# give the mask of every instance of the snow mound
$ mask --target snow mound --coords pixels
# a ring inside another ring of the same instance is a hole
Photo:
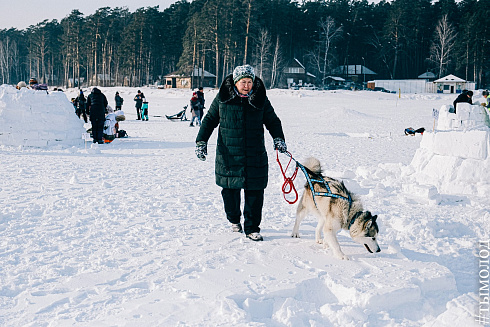
[[[481,106],[460,103],[457,107],[457,113],[449,113],[450,106],[442,106],[437,123],[438,130],[434,133],[428,132],[424,133],[420,144],[407,171],[407,175],[411,175],[417,183],[434,185],[439,193],[476,195],[485,196],[490,190],[490,132],[488,115]]]
[[[73,106],[68,100],[66,96],[63,92],[53,92],[49,94],[43,91],[37,91],[24,88],[20,90],[8,85],[2,85],[0,88],[0,145],[15,146],[44,147],[56,145],[69,146],[76,146],[83,143],[81,136],[85,131],[82,121],[75,115]]]

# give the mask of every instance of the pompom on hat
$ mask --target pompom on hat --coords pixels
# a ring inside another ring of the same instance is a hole
[[[234,69],[233,74],[233,80],[235,84],[241,79],[244,78],[251,78],[253,82],[255,80],[255,76],[254,69],[252,66],[248,65],[244,65],[242,66],[238,66]]]

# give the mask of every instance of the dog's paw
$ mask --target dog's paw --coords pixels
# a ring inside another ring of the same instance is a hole
[[[343,253],[336,253],[335,256],[336,257],[340,260],[349,260],[349,257]]]
[[[323,244],[324,243],[322,239],[316,239],[316,243],[321,244]],[[323,247],[328,247],[328,246],[325,242],[325,246]]]
[[[299,232],[295,232],[293,231],[291,235],[291,237],[296,238],[300,238]]]

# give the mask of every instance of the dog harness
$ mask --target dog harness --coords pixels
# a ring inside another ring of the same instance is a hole
[[[311,174],[318,178],[311,178],[308,173],[309,170],[303,165],[296,161],[296,165],[302,170],[305,176],[310,188],[315,206],[317,206],[315,196],[320,196],[336,198],[346,200],[351,206],[352,199],[349,193],[347,197],[341,195],[332,193],[328,182],[320,175],[318,175],[310,171]],[[322,185],[328,192],[318,192],[314,190],[313,183],[318,183]]]
[[[293,182],[297,174],[298,168],[300,168],[304,174],[310,188],[315,206],[318,207],[314,196],[320,196],[336,198],[345,200],[349,203],[349,207],[352,203],[352,199],[349,193],[347,197],[341,195],[332,193],[328,182],[320,175],[314,173],[300,163],[295,159],[293,157],[291,153],[285,152],[286,155],[290,157],[290,161],[286,167],[286,171],[292,161],[296,162],[296,167],[293,175],[289,178],[285,176],[285,172],[282,168],[278,155],[278,150],[277,153],[277,159],[282,173],[285,180],[282,189],[285,199],[288,203],[293,204],[298,200],[298,194],[294,186]],[[328,192],[316,192],[314,189],[313,183],[318,183],[322,185]],[[285,198],[286,194],[288,194],[294,190],[295,194],[295,200],[290,201]],[[311,179],[310,174],[316,177]],[[351,222],[351,225],[353,222],[354,218]]]

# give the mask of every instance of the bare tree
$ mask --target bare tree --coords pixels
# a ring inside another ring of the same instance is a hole
[[[10,38],[7,36],[4,40],[0,40],[0,73],[2,76],[2,84],[9,83],[10,83],[10,61],[9,59],[11,56]]]
[[[246,0],[247,2],[247,9],[246,28],[245,38],[244,55],[243,64],[247,64],[248,46],[249,37],[251,21],[252,5],[252,1],[254,0]]]
[[[444,15],[439,21],[436,27],[435,32],[434,40],[431,46],[430,51],[430,55],[429,60],[437,65],[438,77],[444,75],[450,62],[450,58],[455,46],[455,43],[457,34],[451,24],[449,23],[447,15]]]
[[[280,68],[283,65],[284,59],[283,55],[280,49],[280,46],[279,35],[277,35],[276,40],[276,42],[272,58],[271,75],[270,88],[272,88],[277,85],[276,84],[279,76]]]
[[[268,31],[264,29],[260,31],[259,36],[257,40],[256,62],[257,68],[257,75],[263,80],[264,75],[265,67],[267,60],[270,55],[270,51],[271,39]]]
[[[333,42],[342,35],[343,30],[343,26],[336,26],[334,19],[329,16],[325,19],[321,18],[321,19],[318,25],[320,29],[320,39],[316,48],[313,52],[309,52],[309,57],[319,73],[322,74],[322,85],[326,84],[325,83],[327,71],[329,70],[330,66],[330,50]]]

